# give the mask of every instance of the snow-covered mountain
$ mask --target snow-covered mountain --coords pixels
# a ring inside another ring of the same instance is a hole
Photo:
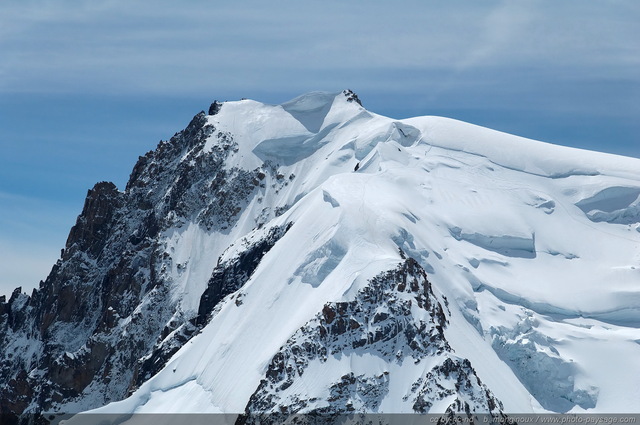
[[[310,93],[278,106],[247,100],[212,104],[208,113],[197,114],[187,128],[139,159],[124,192],[103,181],[91,190],[61,257],[44,283],[30,297],[16,290],[10,300],[0,302],[0,414],[47,411],[148,412],[294,413],[325,412],[427,413],[454,412],[640,412],[640,176],[640,160],[547,144],[432,115],[398,121],[366,111],[354,93]]]

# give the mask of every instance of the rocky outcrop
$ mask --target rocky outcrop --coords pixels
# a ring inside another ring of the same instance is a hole
[[[354,102],[361,106],[362,106],[362,102],[361,101],[358,97],[356,93],[351,90],[348,89],[343,91],[343,93],[349,102]]]
[[[208,111],[208,115],[212,116],[218,114],[222,106],[222,103],[221,103],[216,100],[210,106]]]
[[[171,259],[162,246],[162,231],[193,221],[209,231],[223,231],[234,225],[248,197],[255,192],[264,174],[260,169],[250,171],[224,167],[225,161],[237,148],[232,135],[215,130],[202,111],[195,116],[187,128],[138,159],[123,193],[111,182],[99,182],[88,192],[82,212],[71,230],[61,257],[45,281],[29,296],[17,289],[9,301],[0,300],[0,406],[1,416],[48,410],[77,411],[97,407],[122,398],[140,381],[140,364],[150,357],[169,329],[183,328],[183,339],[175,337],[173,342],[181,346],[197,329],[189,322],[196,317],[180,316],[176,324],[176,301],[171,298],[165,269]],[[220,297],[206,301],[200,311],[203,318]],[[260,260],[258,254],[240,265],[248,271]],[[225,285],[224,294],[243,281],[238,276],[235,285]],[[221,104],[214,102],[212,112],[218,113]],[[209,141],[212,148],[205,153],[205,145]]]
[[[289,223],[288,225],[280,227],[277,226],[270,229],[266,236],[252,243],[247,242],[245,248],[236,256],[230,260],[218,264],[214,270],[200,301],[196,324],[202,326],[207,323],[210,318],[210,314],[218,303],[225,297],[241,288],[250,278],[264,256],[287,231],[289,230],[293,223]]]
[[[66,250],[73,249],[83,251],[94,258],[98,256],[100,252],[105,246],[112,227],[114,223],[114,217],[119,208],[121,208],[124,194],[120,193],[115,185],[110,182],[100,182],[95,185],[94,188],[88,191],[83,209],[76,223],[72,228],[69,234],[66,245]],[[66,258],[70,258],[69,254]]]
[[[407,258],[395,269],[376,276],[351,301],[327,303],[317,315],[295,333],[272,359],[267,368],[265,376],[251,398],[239,423],[262,421],[277,423],[300,413],[320,416],[358,413],[377,412],[389,391],[389,381],[394,378],[391,370],[367,374],[348,373],[336,377],[326,396],[323,388],[314,393],[312,382],[302,382],[312,364],[325,363],[341,358],[379,358],[388,365],[408,363],[412,365],[437,363],[423,372],[402,399],[415,413],[429,413],[433,404],[446,402],[448,406],[446,411],[464,415],[475,413],[501,415],[502,405],[480,380],[468,360],[455,356],[443,333],[448,321],[440,300],[434,293],[422,267],[413,258]]]

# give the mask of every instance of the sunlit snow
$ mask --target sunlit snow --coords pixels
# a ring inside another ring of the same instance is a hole
[[[166,248],[177,266],[171,271],[175,295],[186,312],[193,311],[219,256],[231,256],[244,236],[265,234],[273,225],[295,224],[267,254],[243,289],[241,306],[231,301],[238,293],[228,296],[209,324],[174,356],[164,369],[125,400],[100,408],[99,412],[242,412],[274,353],[328,302],[350,300],[367,279],[398,264],[399,249],[422,264],[437,293],[450,301],[451,319],[445,335],[458,356],[468,358],[480,377],[510,412],[640,412],[640,194],[640,160],[550,145],[444,118],[430,116],[399,120],[378,116],[340,94],[310,93],[278,106],[247,100],[224,103],[218,114],[207,118],[220,131],[230,132],[239,146],[225,166],[253,169],[268,161],[276,165],[281,181],[267,175],[263,189],[249,201],[237,225],[226,234],[208,233],[194,223],[166,234]],[[330,378],[355,370],[390,371],[389,394],[379,407],[384,412],[411,411],[400,395],[429,364],[394,366],[374,357],[346,356],[310,366],[305,385],[315,385],[320,393]],[[265,206],[280,208],[281,216],[264,212]],[[202,155],[216,142],[212,136]]]

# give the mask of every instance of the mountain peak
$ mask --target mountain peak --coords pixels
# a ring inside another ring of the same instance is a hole
[[[211,104],[208,114],[198,112],[185,129],[138,160],[124,193],[104,181],[91,189],[64,253],[38,291],[0,302],[0,413],[99,409],[103,412],[158,412],[409,413],[596,412],[637,410],[640,345],[638,328],[640,188],[639,160],[554,146],[435,116],[396,120],[367,112],[353,91],[309,93],[276,106],[249,100]]]

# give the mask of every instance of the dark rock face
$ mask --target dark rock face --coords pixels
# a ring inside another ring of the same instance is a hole
[[[231,134],[217,131],[213,125],[207,123],[206,115],[202,112],[196,115],[184,131],[175,135],[170,141],[160,143],[155,151],[148,152],[144,157],[140,157],[128,182],[126,192],[130,196],[132,203],[145,212],[151,210],[156,216],[164,219],[164,228],[192,220],[209,230],[225,230],[233,225],[247,198],[257,187],[256,178],[261,172],[259,169],[248,171],[235,168],[227,169],[223,166],[227,157],[238,150],[237,146]],[[216,139],[209,152],[204,152],[205,144],[210,137]]]
[[[286,227],[275,227],[270,230],[266,237],[256,242],[250,244],[233,259],[224,263],[218,265],[214,270],[200,301],[198,315],[196,319],[196,324],[202,326],[208,322],[210,318],[209,315],[217,304],[225,297],[241,288],[249,279],[257,267],[264,256],[275,244],[290,228],[293,223],[289,223]]]
[[[66,249],[74,248],[85,252],[94,257],[99,256],[100,250],[104,248],[106,240],[110,232],[110,227],[113,223],[114,215],[121,206],[122,208],[123,194],[118,191],[116,186],[110,182],[100,182],[95,185],[94,188],[88,191],[84,207],[76,223],[72,228],[67,240]]]
[[[351,90],[347,89],[348,90],[344,90],[343,93],[349,102],[354,102],[361,106],[362,106],[362,104],[356,93]]]
[[[419,378],[403,398],[418,413],[428,413],[435,401],[450,400],[449,412],[460,414],[479,412],[499,415],[503,406],[480,381],[468,360],[455,356],[443,333],[448,322],[440,301],[434,294],[425,272],[415,260],[408,258],[395,269],[376,276],[349,302],[327,303],[316,316],[296,332],[272,359],[258,388],[251,397],[241,422],[268,421],[280,421],[298,413],[324,415],[375,412],[387,394],[392,373],[348,374],[338,377],[329,389],[329,397],[305,392],[306,385],[298,385],[295,394],[286,390],[300,380],[313,362],[325,363],[332,359],[350,355],[379,357],[389,364],[415,364],[428,360],[437,364]],[[275,414],[264,418],[263,413]]]
[[[222,103],[221,103],[216,100],[210,106],[208,111],[208,115],[213,116],[211,115],[216,115],[220,110],[222,106]]]
[[[193,316],[175,319],[176,305],[171,299],[165,273],[168,257],[160,242],[163,231],[193,220],[204,229],[223,232],[233,226],[247,200],[256,190],[263,172],[259,169],[251,171],[224,167],[225,161],[237,148],[232,135],[215,130],[202,112],[195,116],[187,128],[138,159],[123,193],[112,183],[102,181],[89,190],[82,212],[71,230],[61,257],[45,281],[29,297],[17,289],[9,301],[0,300],[0,416],[53,409],[77,411],[97,407],[122,398],[139,382],[140,364],[151,356],[167,328],[176,329],[183,326],[182,338],[176,336],[172,342],[180,347],[194,332]],[[241,265],[249,274],[261,257],[256,255]],[[224,279],[222,295],[243,282],[237,275],[233,284]],[[218,297],[206,301],[202,316],[218,301]],[[220,104],[214,103],[213,112],[218,112]],[[211,145],[210,151],[204,152],[206,142]]]

